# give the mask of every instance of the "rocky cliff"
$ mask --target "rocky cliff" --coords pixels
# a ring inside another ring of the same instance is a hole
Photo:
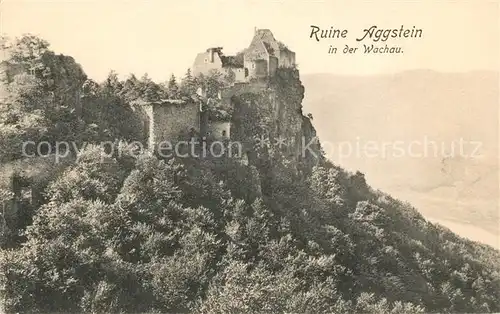
[[[275,75],[265,83],[254,82],[235,89],[231,100],[234,105],[234,110],[232,121],[231,140],[242,143],[247,154],[250,165],[256,166],[265,177],[272,174],[285,173],[292,176],[303,176],[309,174],[314,166],[323,160],[319,143],[316,139],[316,132],[309,118],[302,114],[302,102],[304,95],[304,88],[300,80],[299,70],[290,68],[280,68]]]

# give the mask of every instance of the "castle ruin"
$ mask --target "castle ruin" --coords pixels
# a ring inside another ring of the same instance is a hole
[[[289,49],[282,43],[276,40],[270,29],[255,29],[254,35],[249,47],[238,54],[234,56],[225,56],[222,52],[222,47],[210,48],[196,56],[192,69],[193,74],[196,76],[201,74],[207,75],[214,70],[223,73],[234,72],[235,76],[235,82],[247,82],[253,79],[266,78],[274,75],[278,67],[293,67],[295,64],[295,53]]]
[[[233,96],[245,92],[257,92],[266,88],[265,80],[272,77],[279,67],[291,68],[295,66],[295,53],[289,49],[282,43],[276,40],[269,29],[255,29],[254,35],[249,46],[237,55],[233,56],[225,56],[222,51],[222,47],[215,47],[209,48],[204,52],[197,54],[192,69],[192,74],[197,77],[201,75],[207,76],[215,71],[224,74],[234,73],[234,82],[220,91],[218,97],[208,97],[206,91],[202,87],[192,98],[181,100],[164,100],[156,102],[143,103],[147,119],[145,127],[149,139],[148,143],[151,148],[155,147],[163,141],[172,141],[181,137],[188,138],[194,135],[201,139],[223,140],[231,137],[231,117],[213,115],[205,109],[215,103],[230,108],[234,105],[231,100]]]

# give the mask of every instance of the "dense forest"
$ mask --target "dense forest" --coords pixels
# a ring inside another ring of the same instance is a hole
[[[500,253],[493,248],[461,238],[445,228],[427,221],[413,207],[369,186],[361,173],[351,173],[323,158],[298,170],[298,161],[285,153],[264,147],[254,153],[246,164],[230,158],[162,158],[154,154],[136,154],[126,143],[132,141],[145,141],[136,100],[182,99],[195,94],[198,87],[204,86],[212,93],[232,81],[228,76],[193,77],[189,71],[179,80],[173,76],[163,84],[154,83],[147,75],[120,80],[113,71],[103,83],[88,79],[80,65],[71,57],[53,53],[45,40],[29,35],[15,39],[3,38],[1,42],[9,57],[2,65],[2,86],[5,96],[0,101],[0,201],[3,209],[0,230],[0,304],[5,313],[192,313],[337,313],[500,312]],[[279,134],[293,130],[296,123],[310,123],[299,107],[304,92],[297,71],[273,79],[275,102],[284,103],[289,128]],[[241,129],[233,134],[241,141],[275,132],[273,114],[257,109],[245,112],[235,124]],[[77,159],[72,154],[57,163],[50,154],[27,158],[21,154],[24,141],[55,143],[61,141],[84,143]],[[103,161],[100,141],[121,140],[120,149]],[[249,93],[240,96],[241,104],[262,103],[274,97]],[[12,191],[13,181],[32,188],[18,195]],[[224,109],[214,107],[214,111],[225,114]]]

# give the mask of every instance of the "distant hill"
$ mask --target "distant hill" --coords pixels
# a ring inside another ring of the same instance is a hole
[[[498,92],[499,86],[498,73],[485,71],[462,73],[441,73],[428,70],[405,71],[394,75],[358,77],[327,74],[302,75],[301,79],[305,87],[304,112],[313,114],[315,127],[322,142],[331,142],[334,148],[325,150],[331,159],[352,170],[357,169],[365,173],[368,181],[375,187],[391,193],[396,197],[410,201],[429,219],[441,222],[460,234],[498,247],[499,216],[498,211]],[[349,142],[354,152],[357,144],[360,148],[370,140],[379,153],[373,152],[345,154]],[[384,156],[382,148],[383,143],[398,143],[406,152],[404,156],[391,145]],[[429,144],[425,157],[418,156],[424,153],[423,144],[426,138]],[[464,139],[464,153],[460,154],[459,139]],[[470,158],[477,145],[481,143],[478,151]],[[471,229],[471,225],[482,230]]]

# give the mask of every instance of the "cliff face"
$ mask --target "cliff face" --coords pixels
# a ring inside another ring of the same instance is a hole
[[[302,102],[304,95],[304,88],[301,82],[298,70],[289,68],[280,68],[272,78],[266,83],[254,82],[244,86],[239,86],[233,89],[231,100],[234,105],[234,110],[232,121],[231,140],[242,143],[249,160],[249,164],[256,167],[264,180],[284,175],[289,176],[289,179],[306,176],[311,172],[313,167],[322,161],[321,149],[319,144],[316,140],[316,132],[309,118],[302,115]]]

